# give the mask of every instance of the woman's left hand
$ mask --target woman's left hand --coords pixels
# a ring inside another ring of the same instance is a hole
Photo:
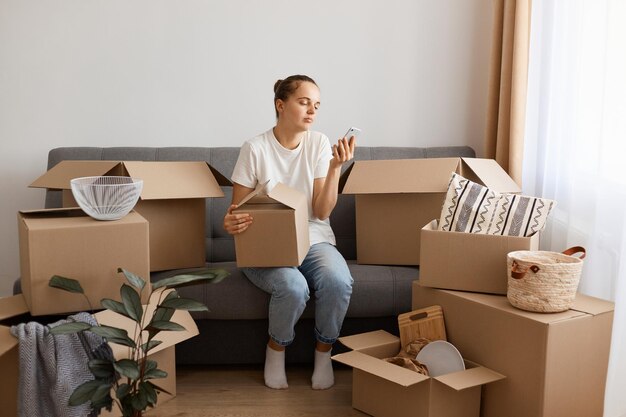
[[[332,146],[333,158],[331,161],[331,166],[337,168],[341,167],[343,163],[353,159],[356,143],[356,139],[354,135],[348,139],[344,137],[338,140],[337,144]]]

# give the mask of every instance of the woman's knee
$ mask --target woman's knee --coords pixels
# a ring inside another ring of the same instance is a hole
[[[300,273],[291,273],[287,274],[283,274],[275,279],[272,286],[272,294],[276,297],[283,298],[287,298],[300,301],[306,303],[310,297],[308,284],[304,278]]]

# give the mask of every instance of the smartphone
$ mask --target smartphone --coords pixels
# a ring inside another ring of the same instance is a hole
[[[357,138],[359,134],[361,131],[362,130],[356,127],[350,127],[344,136],[344,137],[348,139],[349,140],[353,135],[356,139]]]

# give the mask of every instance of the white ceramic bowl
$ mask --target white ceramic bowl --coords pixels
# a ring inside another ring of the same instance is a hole
[[[71,180],[71,188],[73,196],[83,211],[93,218],[99,220],[116,220],[122,218],[130,212],[137,202],[143,186],[143,180],[128,177],[118,176],[94,176],[77,178]]]

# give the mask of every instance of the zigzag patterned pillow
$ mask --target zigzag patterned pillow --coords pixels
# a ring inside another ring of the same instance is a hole
[[[547,199],[511,194],[501,194],[473,182],[453,172],[442,209],[438,230],[471,233],[516,236],[531,236],[544,228],[549,214],[557,202]]]

